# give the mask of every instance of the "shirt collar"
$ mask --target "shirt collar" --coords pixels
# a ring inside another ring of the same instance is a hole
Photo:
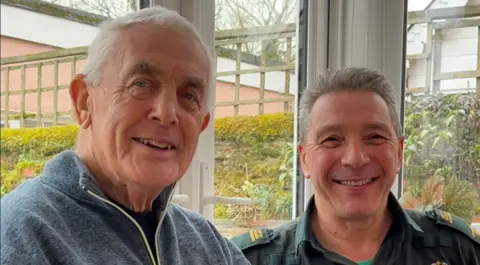
[[[405,232],[405,228],[409,226],[415,230],[415,231],[423,233],[423,231],[418,225],[403,209],[398,201],[391,191],[388,196],[388,207],[392,214],[392,218],[393,222],[389,234],[393,236],[396,235],[401,236],[403,240]],[[297,250],[300,243],[304,242],[309,242],[313,246],[319,246],[317,241],[310,226],[310,215],[314,212],[315,208],[314,197],[312,196],[309,201],[306,208],[305,212],[300,216],[296,230],[295,237],[295,245]]]

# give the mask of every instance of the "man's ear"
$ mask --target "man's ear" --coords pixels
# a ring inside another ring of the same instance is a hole
[[[87,85],[85,81],[85,74],[77,74],[73,79],[70,84],[69,92],[71,100],[73,110],[78,124],[83,128],[88,128],[91,124],[91,115],[88,102],[89,100],[89,93]]]
[[[210,116],[210,112],[207,112],[204,116],[201,126],[201,131],[203,132],[207,127],[209,123],[211,115]]]
[[[403,159],[404,141],[404,136],[400,136],[398,139],[398,154],[397,152],[398,160],[397,173],[399,173],[403,163]]]
[[[300,165],[304,176],[307,180],[308,179],[310,178],[310,172],[309,167],[307,161],[307,156],[305,148],[302,144],[298,144],[297,146],[297,150],[299,154],[300,161]]]

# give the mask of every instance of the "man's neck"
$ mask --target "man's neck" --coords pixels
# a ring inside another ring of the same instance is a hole
[[[113,201],[134,212],[145,212],[152,211],[152,205],[154,200],[158,197],[161,192],[161,190],[143,186],[128,180],[128,179],[117,176],[110,176],[114,173],[107,174],[104,172],[109,171],[101,166],[97,159],[91,150],[87,150],[84,148],[77,148],[75,151],[92,174],[98,186],[107,197]]]
[[[317,239],[324,248],[357,262],[371,259],[375,256],[391,226],[392,220],[390,213],[386,206],[384,211],[373,216],[356,220],[343,219],[333,214],[328,214],[325,210],[326,207],[319,206],[316,200],[315,204],[316,208],[310,218],[310,224],[313,232]],[[317,209],[322,208],[320,213]]]
[[[152,190],[147,187],[137,185],[133,183],[112,182],[107,178],[102,178],[96,177],[97,184],[104,193],[109,198],[113,201],[134,212],[148,212],[152,211],[153,202],[159,195],[161,191],[156,190]]]

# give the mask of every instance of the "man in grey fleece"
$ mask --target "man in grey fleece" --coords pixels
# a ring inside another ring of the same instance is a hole
[[[200,133],[206,128],[210,117],[206,106],[212,74],[210,58],[205,45],[192,25],[179,15],[166,9],[156,7],[134,12],[101,25],[97,36],[91,45],[83,73],[74,76],[69,90],[75,115],[80,127],[75,151],[63,151],[47,163],[41,175],[24,183],[1,200],[1,264],[8,265],[44,264],[61,265],[99,264],[132,265],[137,264],[168,265],[245,265],[249,264],[237,247],[218,233],[214,226],[200,215],[170,203],[176,184],[189,167],[195,151]]]

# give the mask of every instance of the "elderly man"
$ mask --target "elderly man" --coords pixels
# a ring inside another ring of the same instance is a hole
[[[432,264],[451,265],[480,265],[480,235],[457,218],[447,213],[434,211],[425,213],[403,210],[390,190],[401,167],[403,142],[402,132],[391,88],[384,76],[374,71],[361,68],[352,68],[329,72],[303,93],[300,103],[300,115],[301,142],[298,146],[302,170],[306,178],[310,179],[314,188],[314,195],[308,204],[305,213],[299,218],[277,229],[265,229],[233,238],[253,265],[333,264],[338,265],[370,264],[401,265],[428,265]]]
[[[209,122],[209,113],[206,105],[212,80],[210,59],[205,45],[192,25],[178,14],[159,7],[134,12],[101,25],[97,36],[91,45],[83,74],[76,75],[69,88],[72,104],[80,128],[76,150],[62,152],[46,164],[41,176],[25,183],[1,200],[1,264],[92,264],[215,265],[244,265],[249,264],[237,246],[219,234],[212,224],[199,215],[171,203],[175,185],[188,168],[196,149],[199,136]]]

